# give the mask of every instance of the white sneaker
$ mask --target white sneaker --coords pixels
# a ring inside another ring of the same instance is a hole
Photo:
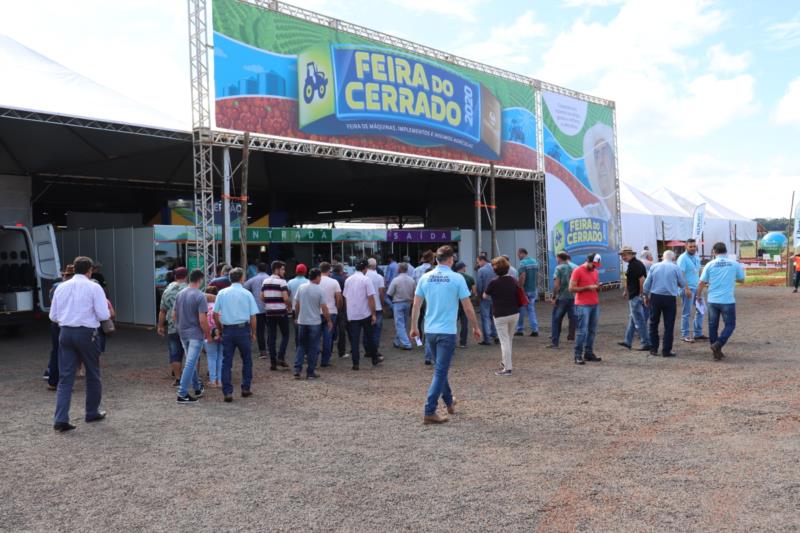
[[[693,343],[695,342],[693,338],[687,336],[682,338],[683,341],[689,343]]]
[[[496,374],[494,375],[501,376],[511,376],[512,374],[512,370],[505,370],[505,369],[494,373]]]

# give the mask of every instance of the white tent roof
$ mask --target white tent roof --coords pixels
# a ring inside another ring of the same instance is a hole
[[[685,217],[689,216],[685,211],[669,205],[655,198],[641,190],[625,182],[621,182],[620,189],[620,197],[622,203],[641,211],[654,215],[672,217]]]
[[[0,106],[17,109],[156,128],[183,131],[188,131],[191,127],[180,120],[164,114],[87,78],[0,33],[0,71],[3,75],[3,81],[0,85]]]

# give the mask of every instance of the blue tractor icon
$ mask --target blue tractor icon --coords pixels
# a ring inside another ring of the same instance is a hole
[[[315,91],[320,99],[324,98],[326,91],[326,87],[328,83],[325,73],[319,70],[314,62],[309,62],[307,65],[307,70],[303,92],[304,101],[308,104],[312,102],[314,98]]]

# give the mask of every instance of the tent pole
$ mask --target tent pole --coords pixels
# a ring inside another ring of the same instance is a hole
[[[792,224],[792,219],[794,207],[795,191],[792,191],[792,194],[788,219],[787,222],[787,235],[786,258],[786,286],[788,287],[792,285],[790,262],[790,251],[793,247],[793,237],[792,233],[793,229]]]
[[[222,227],[223,246],[224,254],[224,260],[227,265],[231,265],[231,242],[230,219],[230,188],[232,176],[232,168],[229,148],[223,148],[223,189],[222,202],[223,206]]]

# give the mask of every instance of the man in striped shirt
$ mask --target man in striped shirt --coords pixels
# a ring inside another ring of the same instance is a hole
[[[283,278],[285,274],[285,263],[281,261],[273,261],[271,265],[271,275],[264,280],[261,289],[261,297],[264,304],[264,310],[266,319],[267,337],[267,342],[270,358],[270,370],[277,370],[278,366],[289,369],[285,360],[285,356],[289,338],[288,310],[290,309],[290,300],[287,282]],[[276,351],[277,333],[279,327],[281,334],[281,340],[280,349]]]

